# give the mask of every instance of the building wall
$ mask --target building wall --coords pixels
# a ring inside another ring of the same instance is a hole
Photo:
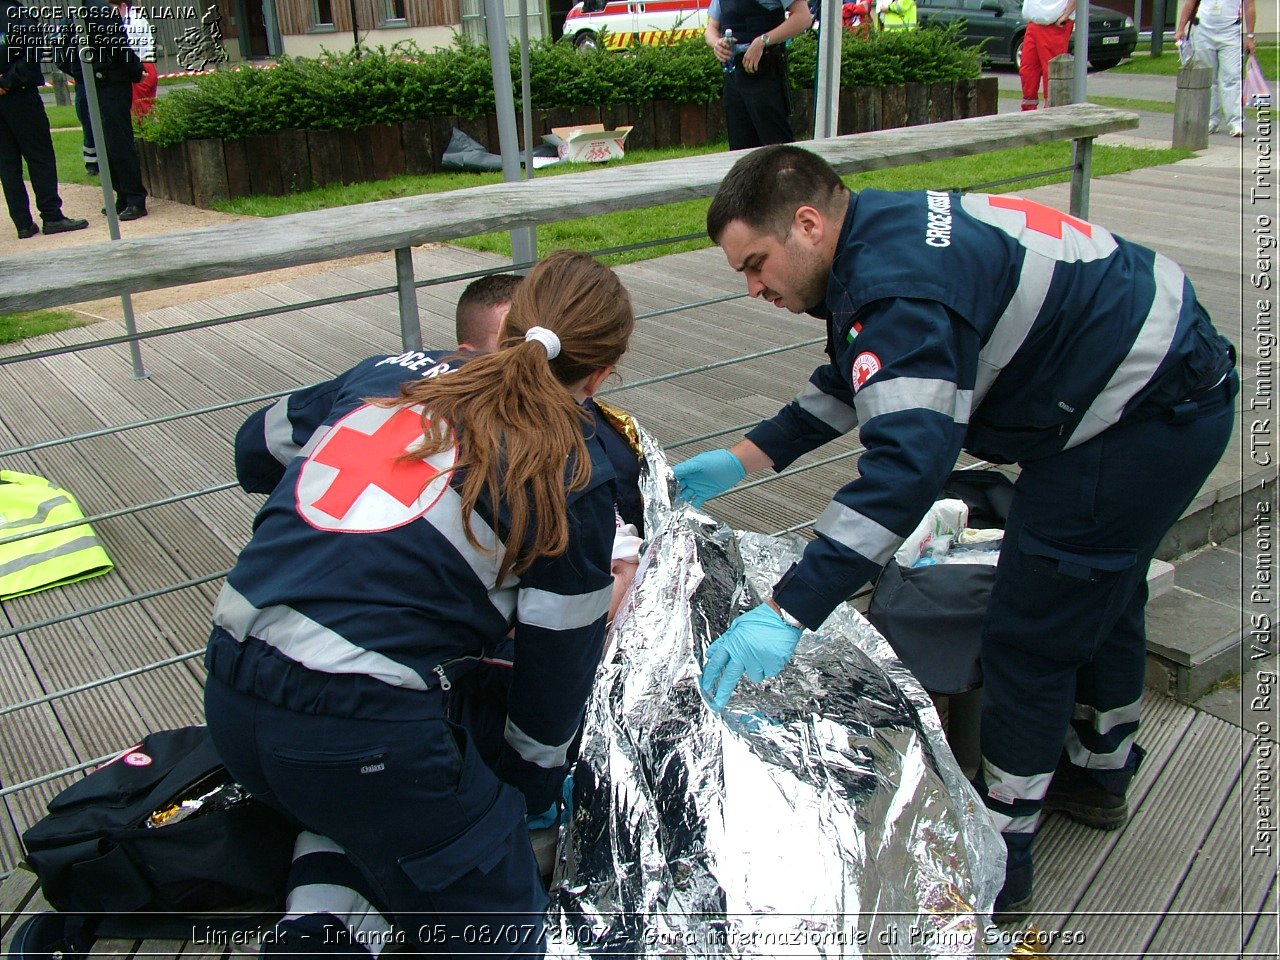
[[[366,30],[361,26],[361,43],[371,47],[381,46],[390,47],[399,41],[410,40],[426,51],[453,45],[455,30],[460,29],[452,26],[387,28]],[[335,51],[351,49],[353,39],[350,30],[340,31],[336,29],[295,34],[282,34],[285,55],[296,57],[316,57],[324,50]]]
[[[381,34],[401,33],[435,27],[449,27],[461,24],[460,0],[355,0],[356,17],[361,35],[369,34],[368,42],[388,44],[394,42],[377,39]],[[351,0],[276,0],[281,34],[288,37],[286,44],[301,36],[322,32],[317,11],[327,11],[333,29],[328,32],[352,37]],[[404,19],[397,19],[394,14],[403,11]],[[386,28],[379,28],[383,24],[391,25]]]

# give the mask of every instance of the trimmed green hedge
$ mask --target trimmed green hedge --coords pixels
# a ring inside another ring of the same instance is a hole
[[[469,119],[493,113],[495,106],[488,47],[460,36],[455,47],[427,53],[411,43],[355,53],[326,53],[318,58],[283,58],[273,70],[226,70],[197,77],[193,87],[165,95],[141,125],[140,136],[163,146],[194,139],[235,139],[287,129],[354,129],[365,125],[448,116]],[[536,41],[530,48],[531,98],[539,110],[589,105],[642,104],[657,100],[706,104],[721,98],[723,71],[700,37],[662,46],[636,46],[624,51],[578,51],[566,42]],[[909,82],[940,82],[981,76],[979,54],[960,45],[952,31],[922,30],[881,33],[865,39],[844,33],[841,87],[879,86]],[[792,86],[810,88],[816,74],[816,36],[809,33],[792,42]],[[518,95],[519,53],[513,47],[511,60]]]

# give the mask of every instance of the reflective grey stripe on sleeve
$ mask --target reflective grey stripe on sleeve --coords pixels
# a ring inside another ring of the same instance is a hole
[[[884,565],[906,538],[836,501],[832,501],[814,524],[815,531],[837,542],[878,565]]]
[[[1024,343],[1041,311],[1050,288],[1056,262],[1028,251],[1024,258],[1017,289],[1002,315],[997,321],[987,342],[981,349],[972,400],[973,407],[977,407],[996,378]]]
[[[1105,734],[1121,724],[1140,721],[1141,703],[1140,700],[1124,706],[1104,711],[1100,711],[1093,707],[1077,703],[1074,710],[1074,719],[1087,722],[1098,734]]]
[[[793,399],[804,411],[822,422],[841,435],[846,434],[859,424],[858,415],[852,407],[837,398],[825,393],[811,383]]]
[[[301,451],[293,438],[293,427],[288,416],[288,404],[290,396],[281,398],[268,408],[264,417],[264,439],[268,450],[277,461],[286,465]]]
[[[505,728],[505,740],[525,760],[545,769],[552,769],[564,765],[567,761],[568,751],[574,739],[558,745],[546,745],[532,738],[508,719]]]
[[[1128,354],[1086,411],[1077,427],[1063,447],[1068,449],[1089,440],[1118,421],[1127,403],[1149,382],[1168,353],[1177,330],[1182,304],[1184,274],[1171,260],[1160,254],[1155,254],[1155,292],[1150,310]]]
[[[58,557],[67,556],[88,549],[101,547],[101,543],[95,536],[89,535],[69,541],[38,553],[25,555],[0,565],[0,577],[12,574]],[[75,571],[66,571],[63,576],[70,576]],[[33,538],[33,542],[38,541],[39,537]]]
[[[549,630],[564,630],[577,629],[588,626],[608,612],[613,588],[612,583],[592,593],[571,595],[559,594],[539,589],[523,589],[519,591],[517,614],[520,623]]]
[[[333,429],[333,425],[323,425],[315,430],[312,435],[302,446],[298,452],[297,456],[309,456],[327,436]]]
[[[6,535],[13,531],[26,527],[41,525],[46,521],[50,513],[56,508],[71,503],[66,495],[57,495],[39,504],[36,513],[31,517],[7,521],[0,517],[0,532]]]
[[[423,516],[452,546],[471,569],[476,578],[485,586],[491,603],[509,624],[516,607],[515,578],[509,576],[507,584],[502,586],[496,584],[497,575],[505,553],[505,547],[498,539],[491,527],[476,513],[471,514],[471,529],[480,545],[479,549],[468,540],[463,523],[461,497],[451,487],[447,487],[436,505]]]
[[[214,609],[213,622],[241,642],[252,636],[278,650],[290,659],[309,669],[324,673],[365,675],[392,686],[425,691],[432,687],[413,669],[381,654],[359,647],[337,633],[289,607],[281,605],[258,609],[229,584],[224,584]]]
[[[944,379],[899,378],[872,382],[861,389],[855,397],[855,404],[862,423],[867,423],[877,416],[912,410],[927,410],[938,413],[959,424],[967,424],[972,392],[957,389],[954,383]]]

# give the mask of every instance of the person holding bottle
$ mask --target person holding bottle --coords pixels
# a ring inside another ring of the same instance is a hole
[[[704,38],[725,68],[724,105],[730,150],[735,150],[771,144],[789,143],[796,139],[790,118],[791,103],[787,63],[786,42],[809,28],[813,18],[806,0],[711,0]]]

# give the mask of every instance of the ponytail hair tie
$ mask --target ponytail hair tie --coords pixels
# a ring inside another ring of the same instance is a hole
[[[561,343],[556,333],[549,329],[539,326],[533,326],[528,329],[525,335],[525,341],[537,341],[545,347],[549,360],[557,358],[561,351]]]

